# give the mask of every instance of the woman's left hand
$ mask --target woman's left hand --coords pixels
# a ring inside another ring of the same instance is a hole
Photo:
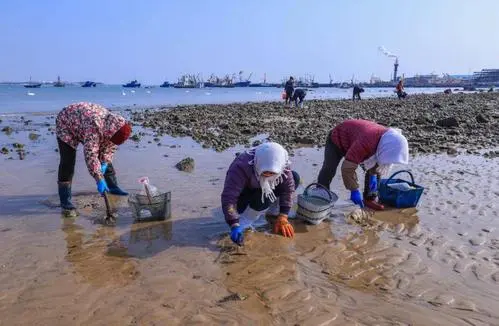
[[[288,218],[288,216],[284,214],[280,214],[277,218],[277,219],[274,225],[273,232],[276,234],[281,234],[285,237],[289,237],[290,238],[294,237],[294,230],[293,226],[289,223]]]

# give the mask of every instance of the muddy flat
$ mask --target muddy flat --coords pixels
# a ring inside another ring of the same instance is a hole
[[[482,154],[497,149],[488,147],[478,155],[412,155],[409,168],[425,191],[417,208],[389,210],[368,215],[375,222],[364,225],[348,222],[346,217],[353,207],[338,205],[335,216],[315,227],[292,219],[297,234],[292,240],[271,234],[269,225],[247,232],[244,247],[235,247],[228,237],[228,229],[220,212],[220,196],[227,167],[243,146],[237,146],[218,153],[188,138],[174,138],[164,135],[156,142],[154,132],[145,130],[140,143],[128,142],[116,153],[115,164],[121,186],[132,192],[140,190],[138,179],[146,175],[159,190],[172,191],[172,217],[168,221],[135,223],[126,200],[113,197],[112,204],[117,208],[118,218],[115,228],[94,223],[106,213],[103,199],[95,194],[94,183],[87,173],[80,147],[77,160],[73,197],[81,215],[74,219],[62,219],[57,205],[57,156],[55,138],[43,123],[45,117],[34,127],[41,136],[32,142],[28,137],[30,131],[23,123],[7,122],[15,128],[13,134],[1,136],[2,147],[17,142],[26,144],[26,157],[21,161],[14,150],[1,160],[0,181],[0,325],[499,325],[497,305],[499,294],[499,166],[496,159],[485,158]],[[295,148],[292,163],[304,180],[298,191],[316,179],[322,160],[322,148]],[[191,173],[177,171],[175,164],[186,157],[192,157],[197,165]],[[348,196],[338,175],[331,185],[344,203]]]

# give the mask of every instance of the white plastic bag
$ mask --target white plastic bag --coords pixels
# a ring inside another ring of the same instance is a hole
[[[160,194],[157,188],[149,183],[149,181],[148,177],[143,177],[138,180],[143,186],[140,194],[140,195],[147,196],[151,196],[151,198]],[[148,193],[149,191],[149,195]]]
[[[401,191],[406,191],[410,190],[415,189],[415,188],[404,182],[400,182],[402,183],[394,183],[388,184],[388,187]]]

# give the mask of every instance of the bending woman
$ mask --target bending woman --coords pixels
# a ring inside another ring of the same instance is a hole
[[[56,117],[56,132],[60,156],[60,161],[58,173],[58,192],[63,213],[67,216],[76,216],[76,211],[72,201],[71,187],[76,157],[76,150],[80,142],[84,147],[84,156],[89,173],[95,179],[98,192],[102,194],[106,191],[116,195],[129,195],[119,188],[112,162],[113,156],[118,146],[125,142],[131,134],[131,124],[118,114],[112,113],[105,108],[96,104],[83,102],[66,106]]]
[[[385,208],[377,202],[379,182],[381,175],[387,174],[393,164],[408,164],[409,149],[407,140],[398,129],[388,128],[367,120],[346,120],[331,130],[327,137],[323,165],[318,177],[318,183],[329,189],[330,184],[335,174],[340,161],[344,158],[341,169],[343,181],[346,188],[351,191],[351,200],[362,208],[365,203],[368,207],[378,210]],[[366,172],[363,197],[360,193],[356,170],[360,164]]]

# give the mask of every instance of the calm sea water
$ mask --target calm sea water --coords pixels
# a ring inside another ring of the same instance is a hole
[[[143,88],[125,89],[118,85],[100,85],[94,88],[85,88],[73,86],[58,88],[47,86],[36,89],[28,89],[20,85],[0,85],[0,114],[32,113],[43,112],[56,112],[65,106],[73,102],[86,101],[98,103],[108,107],[125,107],[136,106],[141,107],[162,105],[167,106],[186,104],[219,104],[239,102],[249,102],[276,101],[280,100],[282,89],[278,88],[233,88],[229,89],[217,88],[189,89],[162,88],[158,87],[147,89]],[[324,88],[310,89],[305,100],[314,99],[331,99],[352,98],[352,89]],[[384,88],[365,89],[362,98],[395,96],[392,89]],[[409,94],[442,92],[442,89],[432,88],[419,88],[415,89],[405,89]]]

